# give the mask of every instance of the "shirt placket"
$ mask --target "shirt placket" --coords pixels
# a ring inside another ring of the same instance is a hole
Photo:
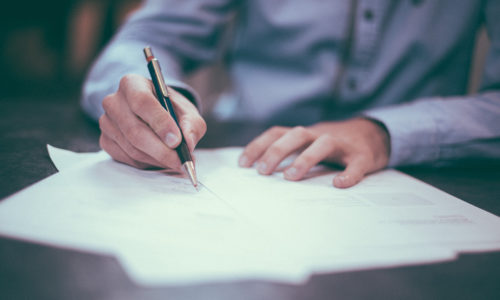
[[[352,23],[352,31],[351,44],[349,48],[350,53],[346,55],[346,61],[343,62],[344,66],[344,71],[340,79],[339,90],[339,101],[343,103],[354,103],[363,100],[363,84],[369,74],[370,67],[375,57],[377,48],[380,41],[384,17],[390,4],[391,0],[357,0],[355,7],[356,12],[352,14],[354,19]]]

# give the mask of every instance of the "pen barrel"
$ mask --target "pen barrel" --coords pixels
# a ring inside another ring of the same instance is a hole
[[[157,75],[156,72],[154,65],[153,66],[153,61],[152,61],[147,64],[155,90],[157,98],[164,109],[168,111],[170,114],[170,109],[167,105],[167,104],[164,98],[165,96],[161,88],[160,79]]]
[[[156,59],[154,59],[147,64],[153,83],[157,97],[157,98],[162,106],[170,115],[174,120],[176,124],[179,129],[181,136],[181,142],[177,148],[175,149],[179,157],[182,165],[187,161],[193,161],[188,147],[187,146],[183,133],[176,115],[167,90],[163,91],[162,87],[166,88],[164,83],[162,73],[158,74],[160,71],[159,65],[157,64],[156,69],[154,63],[157,63]]]
[[[193,161],[188,147],[183,136],[182,137],[182,141],[180,145],[175,149],[180,159],[181,163],[182,164],[183,164],[188,161]],[[181,134],[182,136],[182,131]]]
[[[181,136],[181,142],[177,148],[175,149],[180,159],[182,164],[183,164],[187,161],[192,161],[192,158],[188,147],[187,146],[185,138],[179,123],[173,107],[169,97],[167,96],[162,96],[163,101],[161,102],[164,102],[168,109],[167,109],[171,116],[174,120],[176,124],[179,129]]]

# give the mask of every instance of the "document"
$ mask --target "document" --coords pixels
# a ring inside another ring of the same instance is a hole
[[[304,282],[311,274],[437,262],[454,259],[462,251],[500,251],[500,218],[395,170],[385,170],[369,176],[354,188],[337,190],[330,184],[336,172],[317,166],[304,181],[294,182],[284,180],[281,172],[268,176],[259,176],[254,169],[239,168],[236,163],[242,148],[230,148],[196,151],[195,156],[200,185],[196,191],[185,176],[158,171],[138,170],[114,161],[105,153],[75,153],[49,146],[49,152],[58,173],[0,202],[0,235],[56,246],[116,256],[132,279],[143,285],[169,284],[173,285],[203,282],[256,279],[295,283]]]

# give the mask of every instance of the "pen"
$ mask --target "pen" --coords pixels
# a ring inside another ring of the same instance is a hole
[[[144,48],[144,52],[147,62],[148,69],[155,89],[157,98],[164,109],[170,113],[181,133],[181,142],[177,148],[175,149],[183,166],[184,166],[194,187],[198,185],[194,163],[191,156],[174,110],[171,102],[169,93],[161,72],[159,61],[154,56],[150,47],[149,46]]]

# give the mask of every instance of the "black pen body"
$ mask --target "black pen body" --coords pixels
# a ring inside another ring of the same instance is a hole
[[[176,115],[170,98],[167,91],[164,92],[161,87],[164,83],[159,81],[163,79],[161,75],[161,70],[157,61],[154,57],[147,65],[152,79],[156,94],[158,100],[162,106],[171,116],[174,120],[176,124],[179,129],[181,136],[181,142],[177,148],[175,149],[179,157],[182,165],[183,164],[188,161],[193,161],[178,120]]]

